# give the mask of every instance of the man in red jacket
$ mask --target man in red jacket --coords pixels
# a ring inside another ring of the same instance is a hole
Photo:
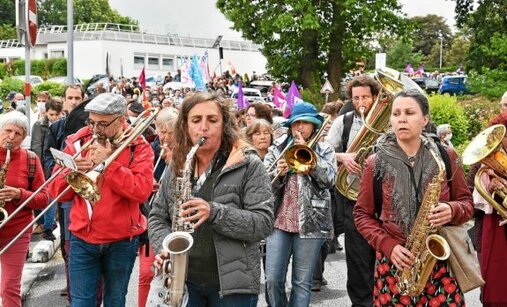
[[[153,152],[149,144],[140,135],[130,145],[123,149],[116,159],[108,165],[102,174],[103,178],[99,187],[101,198],[96,202],[90,202],[72,191],[60,198],[61,202],[74,200],[70,215],[71,224],[68,228],[71,232],[69,266],[71,298],[72,306],[95,306],[97,287],[100,276],[104,278],[104,297],[103,301],[105,306],[124,306],[130,276],[137,252],[139,242],[138,237],[146,228],[146,219],[140,212],[139,204],[147,200],[152,190],[153,180]],[[73,156],[94,134],[97,138],[96,142],[81,153],[75,160],[77,169],[84,173],[102,164],[114,152],[113,141],[120,136],[128,126],[126,122],[126,102],[124,96],[108,93],[99,95],[86,105],[85,110],[89,115],[86,126],[67,138],[64,151]],[[72,170],[65,169],[49,187],[51,196],[55,197],[68,186],[65,176]]]

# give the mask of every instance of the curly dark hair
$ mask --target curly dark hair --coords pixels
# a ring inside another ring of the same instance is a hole
[[[172,162],[173,164],[172,170],[176,175],[181,176],[187,153],[194,144],[193,144],[189,135],[188,134],[188,115],[191,109],[195,107],[197,104],[207,102],[213,102],[218,106],[223,117],[223,129],[221,149],[228,152],[232,149],[233,143],[239,139],[239,135],[234,115],[229,111],[230,107],[227,102],[223,97],[214,94],[204,93],[196,93],[193,95],[187,96],[182,103],[181,108],[175,123],[175,134],[173,158]]]
[[[381,88],[380,84],[373,78],[367,75],[361,75],[356,77],[355,77],[350,81],[347,83],[346,88],[346,93],[349,98],[352,99],[352,88],[357,87],[370,87],[371,92],[374,97],[378,96],[379,93]]]

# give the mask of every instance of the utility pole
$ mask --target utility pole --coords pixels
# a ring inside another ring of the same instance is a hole
[[[443,54],[443,36],[441,31],[439,36],[440,40],[440,59],[439,66],[440,70],[442,68]]]
[[[74,25],[73,14],[73,0],[67,0],[67,57],[67,84],[74,84],[74,80],[73,63],[74,59],[73,54],[74,56],[73,49],[73,29]]]

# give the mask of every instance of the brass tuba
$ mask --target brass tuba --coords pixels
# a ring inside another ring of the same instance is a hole
[[[506,130],[505,126],[500,124],[491,126],[480,133],[475,137],[465,149],[462,156],[463,164],[470,165],[479,162],[485,165],[477,173],[474,179],[475,187],[479,193],[497,212],[502,218],[499,224],[501,226],[507,223],[507,189],[497,190],[491,195],[482,185],[480,179],[483,173],[490,169],[494,171],[493,176],[507,178],[507,154],[503,148],[502,143]],[[496,201],[494,197],[498,195],[503,200],[501,204]]]
[[[407,77],[394,70],[386,68],[376,70],[375,79],[381,84],[381,89],[376,100],[365,119],[364,110],[361,110],[361,116],[363,120],[363,125],[358,132],[350,146],[347,150],[347,153],[357,153],[355,161],[360,165],[363,165],[367,158],[372,152],[374,144],[380,135],[386,131],[389,125],[389,120],[392,102],[395,94],[404,89],[412,87],[417,88],[419,87]],[[344,165],[339,165],[335,186],[340,193],[349,199],[355,201],[357,200],[359,185],[358,176],[349,176],[349,175]]]

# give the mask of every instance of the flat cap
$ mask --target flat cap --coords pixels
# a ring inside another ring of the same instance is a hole
[[[126,113],[126,102],[125,98],[121,95],[109,93],[102,93],[97,96],[90,101],[85,107],[85,112],[93,112],[93,113],[110,115],[113,114],[122,115]]]

